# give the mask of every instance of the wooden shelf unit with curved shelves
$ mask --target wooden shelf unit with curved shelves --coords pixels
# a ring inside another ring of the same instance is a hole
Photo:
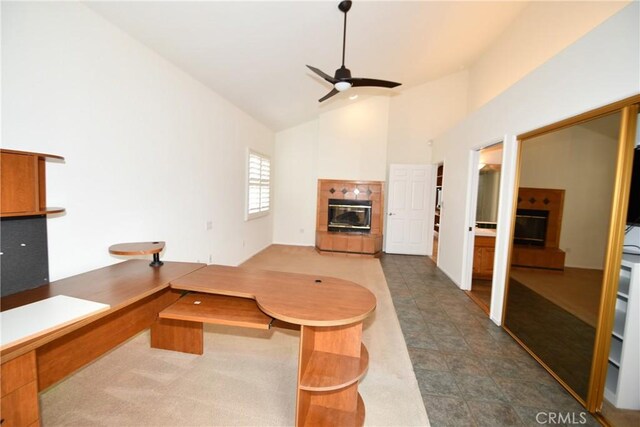
[[[302,325],[301,336],[297,407],[297,426],[344,425],[361,426],[364,420],[364,404],[357,391],[358,382],[364,375],[368,366],[369,356],[365,346],[361,343],[362,321],[354,324],[327,328],[319,328]]]
[[[365,417],[365,408],[363,400],[359,393],[356,393],[356,405],[355,410],[345,410],[332,408],[322,405],[313,405],[309,406],[305,419],[304,425],[309,426],[363,426]]]

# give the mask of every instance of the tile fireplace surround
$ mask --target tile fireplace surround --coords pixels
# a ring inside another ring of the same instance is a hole
[[[380,256],[382,250],[384,202],[384,182],[378,181],[352,181],[320,179],[318,183],[317,201],[316,248],[320,253],[333,253],[354,254],[368,256]],[[328,230],[329,199],[341,200],[371,201],[371,217],[370,230],[359,232],[334,232]]]

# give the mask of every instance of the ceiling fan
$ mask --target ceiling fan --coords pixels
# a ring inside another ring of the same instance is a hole
[[[318,100],[322,102],[342,91],[348,90],[352,87],[378,87],[393,88],[402,84],[384,80],[364,78],[355,77],[351,77],[351,71],[344,66],[346,39],[346,32],[347,14],[352,5],[352,0],[344,0],[339,3],[338,7],[344,14],[343,46],[342,57],[342,64],[340,68],[336,70],[333,77],[314,67],[307,65],[308,68],[328,82],[335,86],[327,95]]]

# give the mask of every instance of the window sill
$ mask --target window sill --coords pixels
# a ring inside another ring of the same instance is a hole
[[[247,213],[245,216],[245,221],[249,221],[255,219],[261,218],[269,215],[270,214],[270,210],[262,212],[249,214]]]

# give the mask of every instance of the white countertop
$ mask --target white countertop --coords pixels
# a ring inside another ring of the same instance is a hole
[[[49,298],[5,311],[0,313],[0,348],[14,345],[83,319],[89,316],[110,309],[109,305],[62,295]]]
[[[495,229],[481,228],[476,227],[474,232],[476,236],[484,236],[495,237],[496,235],[496,231]]]

